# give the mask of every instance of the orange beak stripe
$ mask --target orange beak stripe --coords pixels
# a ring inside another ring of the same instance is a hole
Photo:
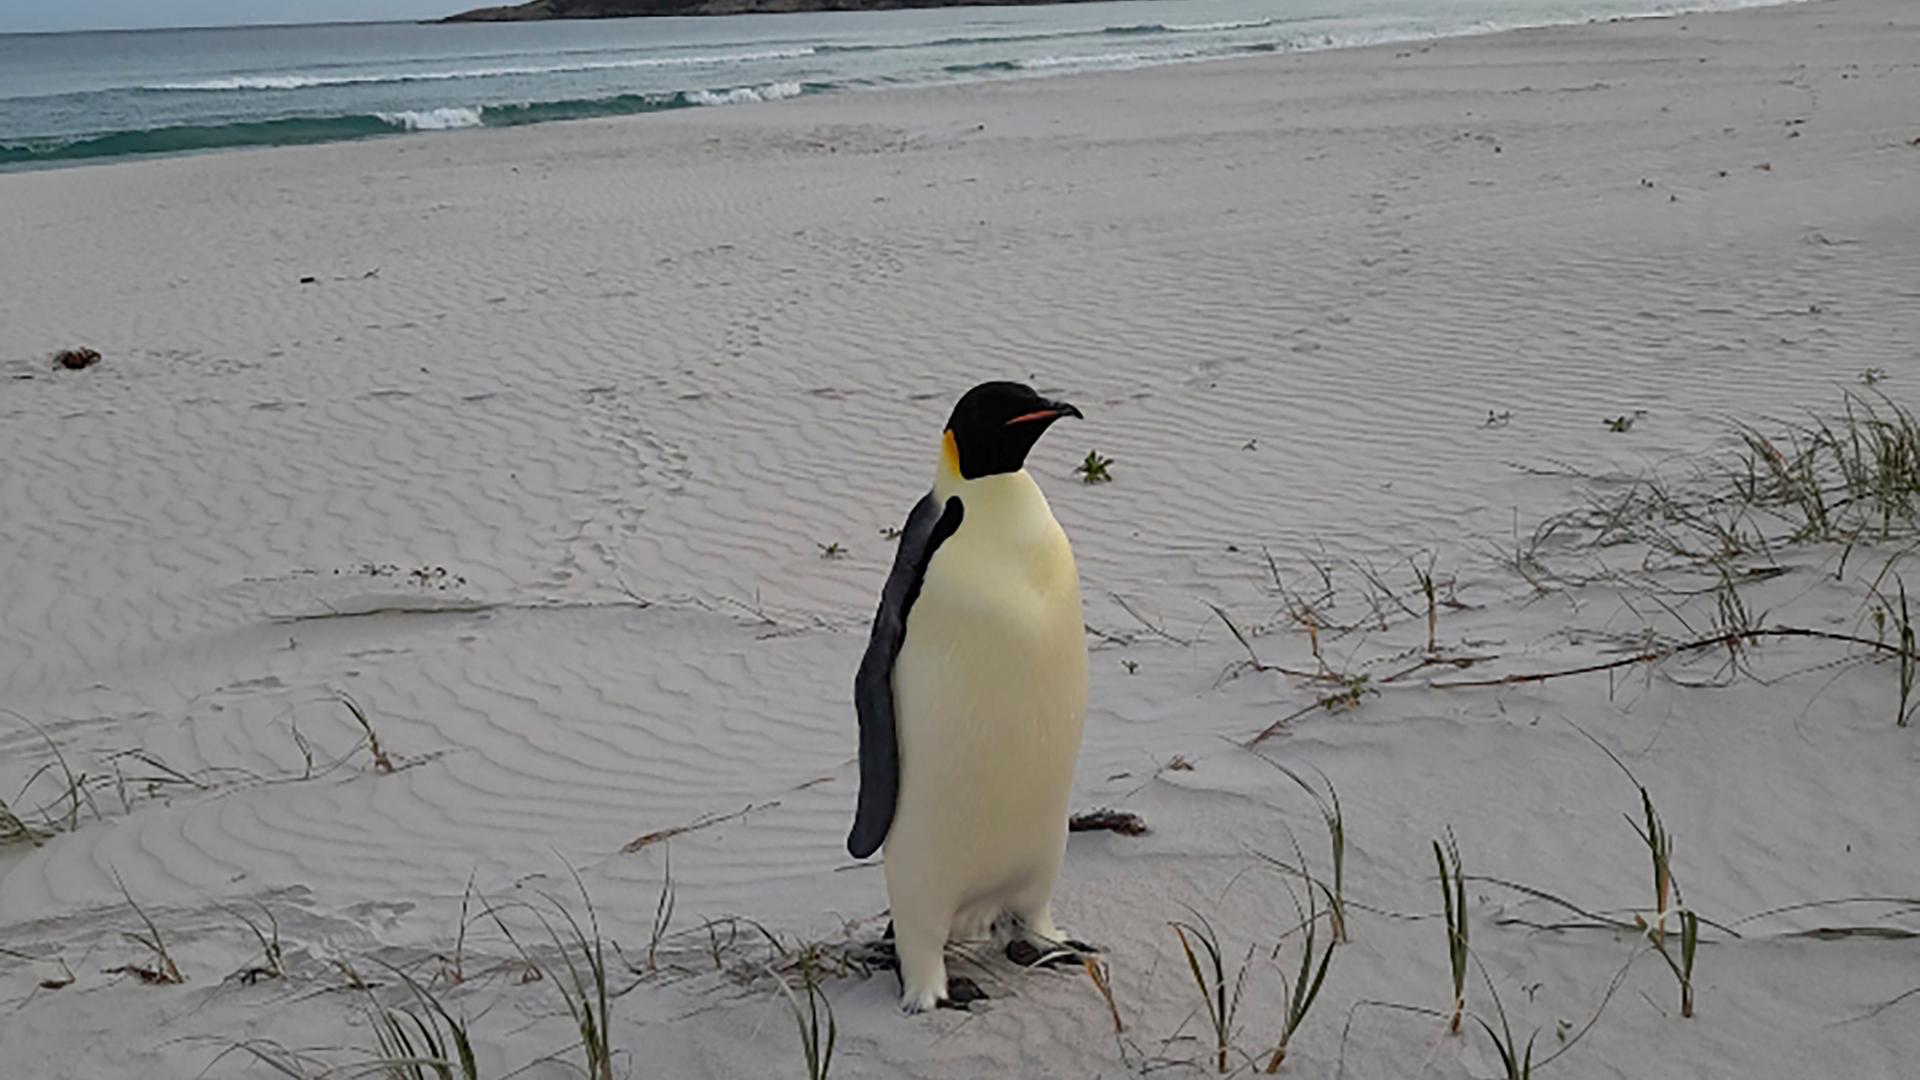
[[[1022,423],[1057,418],[1060,414],[1057,409],[1048,408],[1031,412],[1014,417],[1006,421],[1005,426],[1011,426]]]

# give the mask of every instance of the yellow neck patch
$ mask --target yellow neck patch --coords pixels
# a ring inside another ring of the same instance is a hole
[[[961,479],[959,452],[954,434],[950,429],[944,432],[940,466],[942,479],[957,480]]]

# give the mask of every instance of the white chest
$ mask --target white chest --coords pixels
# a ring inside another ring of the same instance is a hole
[[[895,684],[904,750],[910,755],[937,746],[955,752],[979,742],[1010,750],[1009,741],[1071,757],[1078,744],[1086,692],[1086,648],[1077,573],[1069,543],[1035,484],[1023,472],[972,483],[960,494],[966,511],[960,528],[935,551],[908,619],[906,640],[896,665]]]

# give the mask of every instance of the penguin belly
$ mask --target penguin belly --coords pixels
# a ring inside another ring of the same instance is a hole
[[[947,996],[943,949],[949,938],[977,937],[1002,914],[1013,915],[1038,939],[1058,939],[1050,914],[1051,893],[1066,843],[1071,781],[1083,727],[1086,693],[1086,651],[1077,577],[1067,540],[1041,502],[1041,521],[1014,534],[965,525],[935,553],[911,613],[894,672],[901,773],[895,817],[885,844],[885,870],[903,982],[903,1007],[924,1010]]]

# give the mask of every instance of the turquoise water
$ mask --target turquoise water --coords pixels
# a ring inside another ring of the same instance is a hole
[[[66,163],[134,155],[318,142],[769,100],[806,94],[1133,67],[1289,50],[1317,49],[1627,15],[1747,6],[1763,0],[1183,0],[1136,0],[1032,7],[472,25],[364,24],[0,36],[0,167]]]

